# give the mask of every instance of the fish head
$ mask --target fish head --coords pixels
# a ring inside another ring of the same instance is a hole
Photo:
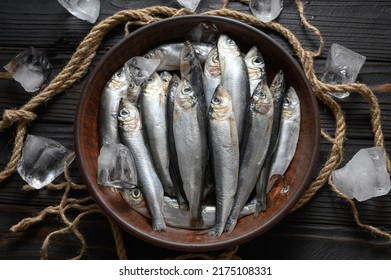
[[[167,71],[163,71],[162,73],[161,71],[160,78],[161,78],[164,92],[168,93],[168,89],[171,79],[172,79],[172,75]]]
[[[135,187],[135,188],[121,190],[122,194],[122,195],[128,204],[133,208],[141,208],[145,207],[146,208],[145,200],[144,199],[141,191],[139,188]]]
[[[283,113],[283,118],[289,118],[287,119],[294,117],[296,113],[297,115],[298,110],[300,110],[299,105],[300,107],[300,102],[297,94],[293,87],[291,87],[287,90],[287,94],[283,102],[283,108],[282,115]]]
[[[119,127],[124,130],[127,131],[131,132],[141,128],[141,122],[140,115],[136,106],[132,104],[128,99],[122,98],[120,102],[120,106],[119,108],[120,110],[118,114]]]
[[[139,93],[140,95],[141,86],[137,85],[134,81],[135,80],[131,79],[127,91],[127,99],[134,104],[136,104],[138,103]]]
[[[231,98],[229,94],[222,85],[219,85],[216,89],[213,96],[211,100],[211,103],[209,111],[209,118],[212,119],[221,120],[229,118],[233,113],[233,108]]]
[[[157,72],[153,72],[151,76],[144,82],[142,86],[143,90],[143,94],[149,95],[158,94],[162,91],[163,87],[162,81],[159,75]]]
[[[221,75],[221,72],[219,59],[217,47],[213,47],[209,53],[207,59],[206,58],[204,69],[206,74],[207,73],[213,77],[217,77]]]
[[[130,76],[130,70],[128,66],[126,65],[124,65],[120,70],[113,74],[113,75],[109,81],[108,81],[106,86],[110,89],[113,90],[120,90],[125,87],[129,84]]]
[[[284,73],[281,69],[276,75],[274,78],[270,87],[271,92],[273,97],[277,95],[282,95],[283,92],[285,92],[285,78]]]
[[[271,93],[267,85],[267,84],[262,81],[257,85],[255,89],[250,101],[250,109],[260,114],[268,114],[272,113],[273,103],[273,98]]]
[[[145,58],[150,59],[160,59],[160,61],[163,61],[166,55],[164,48],[158,47],[157,48],[150,50],[144,55]]]
[[[262,55],[259,50],[256,46],[253,46],[247,53],[244,59],[247,67],[250,80],[258,79],[262,79],[266,78],[266,74],[265,63]]]
[[[194,64],[196,59],[198,59],[197,56],[196,52],[192,44],[188,41],[186,41],[183,46],[180,57],[180,68],[182,76],[188,76],[192,69],[192,65]]]
[[[235,57],[240,57],[241,55],[240,49],[239,48],[234,40],[233,40],[225,34],[221,34],[219,37],[217,45],[220,54],[224,54],[224,56]]]
[[[178,110],[190,108],[196,106],[198,102],[197,99],[196,95],[192,87],[188,81],[187,79],[182,79],[179,83],[176,90],[174,102],[174,105]]]

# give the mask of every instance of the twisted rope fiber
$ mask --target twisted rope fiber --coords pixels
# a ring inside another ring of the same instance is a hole
[[[228,1],[224,0],[223,9],[207,12],[203,14],[226,16],[246,22],[257,27],[270,29],[279,33],[287,39],[298,57],[318,99],[331,108],[336,120],[335,139],[322,131],[322,135],[333,144],[328,158],[314,182],[305,193],[294,209],[298,209],[311,199],[330,177],[331,172],[339,165],[343,157],[343,144],[346,126],[342,110],[338,104],[326,92],[359,92],[367,99],[371,107],[371,120],[376,146],[382,147],[387,159],[388,170],[391,171],[391,165],[384,147],[384,138],[381,127],[380,118],[380,109],[376,97],[368,86],[361,84],[337,85],[323,84],[317,80],[313,67],[313,59],[321,54],[324,42],[319,30],[310,24],[304,16],[304,7],[302,2],[297,0],[296,2],[301,20],[305,26],[314,32],[319,37],[319,48],[314,51],[305,51],[297,39],[286,27],[274,22],[266,23],[258,21],[254,16],[226,9]],[[33,121],[36,117],[32,111],[41,104],[67,89],[79,80],[86,72],[104,36],[117,25],[126,24],[125,34],[130,25],[144,25],[160,20],[159,16],[169,17],[188,14],[192,13],[184,9],[177,9],[166,7],[150,7],[145,9],[121,11],[96,25],[80,44],[69,62],[62,71],[42,92],[35,96],[31,100],[18,110],[6,110],[0,123],[0,131],[9,128],[13,123],[18,123],[14,147],[10,160],[5,169],[0,174],[0,182],[14,172],[22,149],[28,121]],[[14,231],[22,230],[34,223],[41,220],[48,214],[60,212],[60,216],[67,227],[51,233],[44,241],[41,252],[43,258],[47,258],[47,249],[51,237],[63,233],[72,231],[81,242],[82,246],[81,253],[74,259],[79,259],[84,254],[86,247],[84,238],[77,229],[77,224],[82,217],[90,213],[100,212],[94,205],[86,206],[78,204],[76,200],[65,206],[70,188],[81,189],[83,185],[75,185],[68,176],[67,182],[57,185],[51,184],[50,187],[54,189],[65,189],[64,195],[60,205],[48,207],[35,218],[27,218],[25,224],[21,222],[10,229]],[[122,239],[119,228],[110,220],[112,227],[118,254],[121,259],[126,259],[126,253],[124,249]],[[87,211],[78,215],[72,222],[67,219],[65,211],[72,208]],[[227,258],[234,258],[237,251],[234,246],[218,257],[227,256]],[[366,228],[358,219],[358,215],[354,214],[355,221],[361,227]],[[351,205],[353,213],[357,213],[354,202],[347,200]],[[186,257],[195,256],[209,258],[203,254],[191,254]],[[372,232],[379,234],[379,230],[375,228]],[[330,186],[335,189],[329,180]],[[371,229],[369,225],[367,229]]]

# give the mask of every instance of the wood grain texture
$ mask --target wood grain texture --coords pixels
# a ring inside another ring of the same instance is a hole
[[[289,259],[391,259],[391,248],[384,239],[375,237],[357,228],[353,221],[349,205],[335,195],[326,184],[308,204],[286,217],[276,226],[261,236],[240,246],[238,255],[246,259]],[[314,0],[305,5],[305,13],[310,22],[320,29],[325,40],[325,51],[315,63],[316,73],[320,74],[325,64],[328,49],[332,43],[338,43],[366,56],[367,60],[358,77],[359,81],[371,85],[391,83],[391,1],[328,1]],[[4,65],[14,56],[26,47],[33,46],[46,52],[54,68],[54,75],[64,67],[79,44],[93,25],[73,17],[55,1],[48,0],[15,1],[3,0],[0,4],[0,65]],[[45,207],[57,204],[62,196],[60,192],[45,190],[24,193],[20,188],[24,183],[16,173],[0,185],[0,259],[38,259],[41,244],[47,234],[60,226],[57,218],[52,216],[23,233],[13,234],[7,230],[21,219],[35,215]],[[58,141],[69,147],[73,147],[73,125],[77,102],[86,78],[84,78],[71,89],[38,108],[37,112],[39,117],[29,129],[29,133],[45,136]],[[354,92],[346,100],[339,101],[344,111],[347,123],[344,159],[344,165],[359,149],[374,145],[369,116],[369,108],[365,100]],[[80,228],[86,239],[88,247],[85,259],[116,259],[116,254],[109,224],[103,215],[97,214],[83,218]],[[356,204],[362,221],[391,231],[391,194]],[[177,256],[180,252],[154,246],[128,234],[123,236],[129,259],[162,259]],[[293,1],[285,1],[284,9],[277,21],[290,29],[302,43],[304,47],[313,49],[317,47],[317,39],[301,25]],[[0,80],[0,115],[5,110],[23,105],[31,96],[15,81]],[[99,21],[122,9],[162,4],[179,8],[175,1],[129,1],[101,1],[102,6]],[[73,236],[65,236],[55,239],[49,250],[49,257],[56,259],[70,258],[78,253],[79,243]],[[382,113],[382,125],[388,151],[391,144],[391,98],[389,93],[377,93]],[[4,168],[12,149],[13,128],[0,133],[0,169]],[[100,47],[91,68],[98,63],[104,54],[123,37],[123,28],[118,28],[109,34]],[[322,127],[332,135],[334,129],[334,121],[330,110],[320,105]],[[318,171],[329,155],[330,144],[322,140],[320,149]],[[222,7],[219,1],[205,0],[200,6],[200,11]],[[293,54],[287,42],[276,34],[266,30],[284,49]],[[70,170],[73,181],[83,183],[77,167],[73,162]],[[236,1],[230,1],[228,7],[248,13],[248,7]]]

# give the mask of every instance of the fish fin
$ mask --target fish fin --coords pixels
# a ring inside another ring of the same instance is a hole
[[[255,207],[254,216],[256,217],[260,214],[258,213],[265,211],[267,209],[266,196],[262,197],[261,199],[257,199],[256,205]]]
[[[227,234],[230,235],[234,229],[236,225],[237,221],[237,219],[229,218],[226,223],[224,231],[227,231]]]
[[[207,235],[212,237],[219,236],[221,235],[224,230],[224,226],[221,224],[217,224],[213,226],[211,230],[207,233]]]

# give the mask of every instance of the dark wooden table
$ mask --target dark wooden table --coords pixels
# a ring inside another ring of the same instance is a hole
[[[258,238],[240,246],[238,255],[245,259],[391,259],[391,246],[388,241],[361,230],[354,223],[349,205],[338,197],[326,184],[308,204],[283,219],[277,226]],[[305,2],[305,13],[309,21],[320,29],[326,42],[324,54],[315,63],[317,73],[322,72],[328,49],[332,43],[338,43],[366,56],[367,60],[357,80],[370,85],[391,83],[391,1],[328,1],[314,0]],[[19,52],[30,46],[45,51],[54,68],[54,74],[58,73],[66,64],[80,42],[93,26],[74,17],[54,0],[13,1],[3,0],[0,4],[0,65],[4,65]],[[24,218],[36,215],[41,210],[50,205],[59,204],[62,192],[43,189],[38,192],[27,192],[20,189],[25,184],[16,173],[0,184],[0,259],[39,259],[41,244],[47,234],[60,227],[57,217],[51,216],[22,233],[10,233],[9,228]],[[73,120],[79,95],[85,78],[73,87],[37,110],[39,118],[29,127],[28,132],[57,140],[69,148],[73,147]],[[346,116],[347,126],[344,165],[359,149],[374,146],[369,114],[369,106],[361,96],[353,94],[348,98],[340,102]],[[84,259],[113,259],[117,257],[109,223],[102,214],[93,214],[83,219],[80,227],[88,246]],[[362,221],[391,231],[391,196],[387,195],[357,204]],[[148,244],[124,232],[124,241],[129,259],[160,259],[177,256],[183,253],[165,249]],[[317,48],[317,42],[313,35],[300,24],[294,1],[285,1],[285,6],[277,21],[290,29],[307,48]],[[20,107],[32,97],[17,82],[3,79],[0,83],[0,115],[6,109]],[[98,22],[122,9],[143,7],[162,4],[178,8],[176,1],[162,1],[154,0],[144,1],[102,0]],[[49,259],[65,259],[77,255],[80,243],[71,234],[54,239],[49,249]],[[382,122],[386,145],[390,148],[391,132],[390,93],[377,93],[382,112]],[[0,133],[0,170],[4,169],[10,155],[15,127]],[[106,36],[93,63],[95,65],[106,51],[123,37],[123,30],[119,29]],[[334,123],[331,111],[320,104],[322,128],[332,134],[334,130]],[[331,145],[322,139],[317,172],[327,158]],[[222,1],[203,0],[198,11],[220,8]],[[70,168],[72,179],[78,183],[82,183],[77,167],[74,162]],[[229,8],[248,12],[248,7],[236,1],[231,1]],[[276,34],[267,32],[287,50],[292,53],[287,43]],[[62,176],[55,181],[63,181]]]

